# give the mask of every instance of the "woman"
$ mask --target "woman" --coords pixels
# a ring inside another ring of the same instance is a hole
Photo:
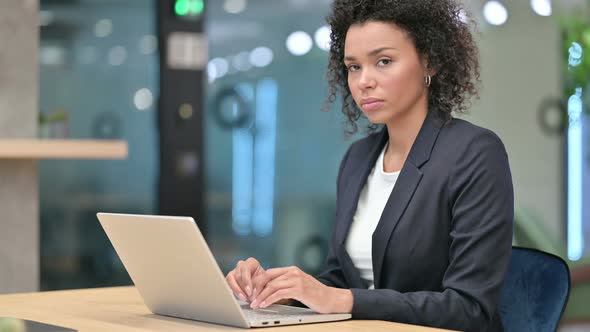
[[[383,125],[383,129],[353,144],[343,158],[338,175],[336,220],[325,272],[315,278],[294,267],[264,270],[253,257],[239,264],[227,276],[227,281],[236,296],[251,303],[251,308],[264,308],[273,303],[286,303],[295,300],[321,313],[351,313],[355,319],[376,319],[468,331],[503,331],[496,306],[511,252],[513,209],[513,190],[507,155],[500,139],[492,132],[451,116],[452,112],[466,111],[471,95],[477,95],[476,84],[479,78],[478,52],[459,3],[453,0],[335,0],[328,20],[332,30],[328,78],[330,83],[330,102],[339,94],[343,96],[343,109],[354,132],[357,128],[356,122],[363,114],[373,125]]]

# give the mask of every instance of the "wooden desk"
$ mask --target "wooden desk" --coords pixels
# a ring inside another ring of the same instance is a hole
[[[143,303],[141,297],[134,287],[117,287],[113,288],[104,288],[5,295],[0,295],[0,317],[12,317],[32,320],[79,330],[83,332],[88,331],[133,331],[137,332],[144,331],[245,331],[249,330],[156,315],[152,314]],[[348,320],[350,321],[256,329],[255,331],[265,332],[278,331],[282,332],[297,331],[329,331],[339,332],[343,331],[432,332],[444,330],[380,321],[370,321]]]

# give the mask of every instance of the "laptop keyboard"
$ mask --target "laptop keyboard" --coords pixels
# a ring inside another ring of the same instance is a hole
[[[250,310],[245,309],[247,310],[243,310],[247,320],[252,321],[277,320],[289,318],[292,318],[294,315],[278,313],[278,312],[255,310],[250,309]]]
[[[303,316],[313,314],[318,314],[307,310],[303,310],[299,308],[280,307],[280,310],[273,310],[273,308],[269,309],[259,309],[255,310],[251,309],[248,305],[241,305],[242,310],[248,320],[252,321],[267,320],[273,319],[274,320],[279,320],[285,318],[291,318],[299,316]]]

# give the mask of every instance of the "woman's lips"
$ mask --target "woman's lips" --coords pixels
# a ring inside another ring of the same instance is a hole
[[[361,105],[362,109],[368,111],[372,111],[376,110],[380,108],[384,105],[384,102],[380,100],[368,100],[370,101],[365,101],[361,103]]]

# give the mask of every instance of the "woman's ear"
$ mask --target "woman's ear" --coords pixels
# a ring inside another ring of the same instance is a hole
[[[433,77],[437,74],[437,70],[434,68],[430,66],[430,63],[427,57],[428,56],[422,56],[422,62],[421,60],[424,70],[425,76],[428,75],[432,76]]]
[[[425,75],[428,75],[433,77],[436,76],[437,72],[438,71],[434,68],[427,66],[425,68],[424,66]]]
[[[427,62],[426,61],[422,61],[422,66],[424,69],[424,76],[432,76],[436,75],[436,70],[433,70],[435,69],[429,67]]]

